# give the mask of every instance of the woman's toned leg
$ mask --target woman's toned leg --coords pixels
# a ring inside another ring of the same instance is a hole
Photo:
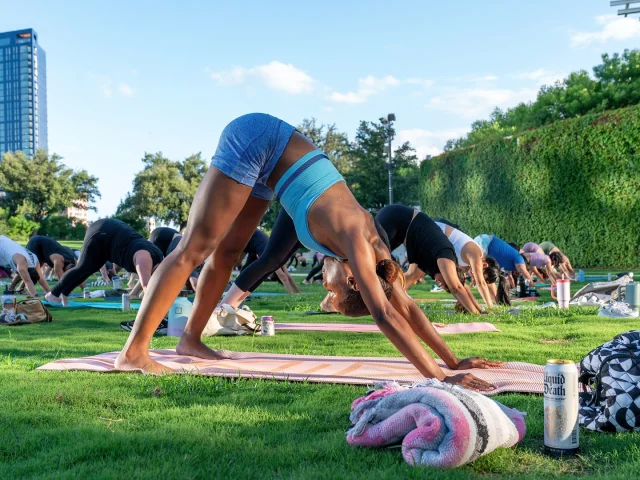
[[[203,269],[198,281],[194,306],[183,334],[178,343],[176,350],[179,354],[211,359],[218,359],[222,357],[203,343],[201,339],[201,335],[215,307],[220,299],[230,277],[234,266],[258,225],[260,220],[266,211],[270,202],[251,196],[229,230],[216,248],[212,256]]]
[[[141,370],[146,373],[166,373],[167,369],[151,359],[148,350],[149,344],[156,329],[184,285],[191,272],[208,256],[212,254],[240,213],[247,202],[252,188],[241,184],[228,177],[214,167],[210,167],[196,193],[189,216],[187,229],[178,248],[163,261],[151,279],[132,331],[122,351],[115,362],[116,368],[126,370]]]

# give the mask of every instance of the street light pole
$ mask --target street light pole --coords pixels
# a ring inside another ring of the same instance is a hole
[[[388,143],[388,174],[389,196],[389,205],[393,205],[393,186],[392,167],[393,169],[392,160],[392,155],[391,144],[392,138],[390,130],[387,135]],[[389,122],[389,131],[391,127],[391,122]]]
[[[395,114],[391,113],[384,117],[380,118],[381,123],[384,125],[384,129],[387,142],[386,148],[388,156],[388,162],[387,166],[388,170],[389,198],[389,205],[393,204],[393,178],[392,173],[393,169],[392,158],[392,146],[391,144],[393,136],[393,128],[392,130],[393,123],[396,119]]]

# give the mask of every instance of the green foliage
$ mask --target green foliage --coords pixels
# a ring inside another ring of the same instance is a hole
[[[9,218],[7,223],[9,228],[8,235],[11,238],[15,240],[26,240],[39,228],[39,224],[28,219],[23,215],[16,215]]]
[[[73,220],[65,216],[52,216],[43,220],[38,231],[39,234],[44,235],[61,240],[83,240],[86,233],[87,227],[78,221],[74,226]]]
[[[351,146],[346,133],[338,131],[335,124],[327,125],[322,124],[318,126],[315,118],[305,119],[297,128],[302,134],[310,140],[321,150],[325,153],[343,175],[348,172],[351,166]]]
[[[506,479],[595,478],[635,479],[640,465],[640,432],[613,434],[580,434],[581,454],[575,458],[555,459],[543,453],[543,396],[505,393],[493,398],[507,406],[526,412],[527,434],[517,447],[497,450],[463,467],[449,470],[409,467],[399,448],[377,449],[352,447],[344,440],[351,401],[365,394],[369,387],[247,378],[215,378],[195,374],[158,377],[129,373],[113,375],[88,372],[33,371],[46,362],[121,349],[129,334],[118,327],[119,322],[132,320],[135,315],[111,310],[53,309],[54,322],[21,327],[0,327],[3,336],[0,357],[0,402],[3,406],[0,433],[0,479],[81,478],[85,480],[112,478],[159,479],[234,479],[436,479],[454,480],[476,478]],[[582,308],[564,312],[549,309],[525,311],[520,316],[492,315],[482,318],[497,325],[502,332],[444,336],[446,342],[460,357],[481,356],[497,360],[530,362],[542,365],[550,358],[580,360],[589,351],[622,331],[637,328],[637,318],[605,321]],[[208,337],[202,340],[213,349],[331,356],[396,357],[401,355],[383,335],[336,332],[277,331],[275,336]],[[317,304],[326,293],[320,285],[302,286],[305,294],[255,299],[250,304],[256,315],[272,315],[280,322],[345,322],[341,315],[303,316],[301,305]],[[474,322],[470,315],[450,315],[448,310],[426,303],[433,322]],[[176,338],[155,336],[152,341],[153,349],[174,349]],[[438,298],[445,294],[429,294],[430,284],[410,289],[413,298]],[[285,291],[273,281],[261,285],[260,291]],[[542,292],[538,303],[550,300],[549,292]],[[349,320],[371,324],[371,316]]]
[[[143,237],[147,238],[150,232],[148,231],[147,224],[143,216],[135,204],[133,196],[128,192],[125,199],[121,201],[117,208],[116,213],[112,218],[117,219],[127,224],[140,233]]]
[[[634,267],[640,264],[640,223],[638,219],[640,199],[640,106],[600,113],[560,122],[519,135],[517,139],[485,141],[472,148],[457,149],[421,164],[423,210],[458,223],[471,237],[483,233],[495,234],[506,240],[522,244],[528,241],[552,241],[569,256],[575,266]]]
[[[388,203],[388,161],[385,149],[387,134],[394,135],[393,129],[388,129],[381,123],[362,121],[357,131],[355,144],[352,148],[352,168],[345,174],[345,179],[360,204],[375,214],[380,209]],[[393,158],[394,203],[402,203],[408,205],[417,205],[419,200],[419,169],[416,162],[415,150],[407,142],[394,151]]]
[[[560,120],[578,117],[588,114],[640,104],[640,50],[624,50],[622,56],[616,53],[611,56],[602,54],[602,63],[593,68],[593,78],[584,70],[572,73],[562,81],[550,86],[542,86],[535,101],[527,104],[523,103],[504,112],[497,107],[488,120],[478,120],[472,124],[471,131],[467,136],[454,140],[449,140],[445,146],[445,151],[472,145],[491,138],[497,139],[519,132],[540,127]]]
[[[167,223],[174,223],[182,229],[186,226],[190,208],[194,198],[196,190],[207,170],[207,163],[202,160],[200,153],[191,156],[182,161],[173,161],[168,159],[159,152],[155,154],[146,153],[143,159],[144,167],[142,171],[136,174],[131,195],[118,207],[117,218],[127,212],[130,217],[136,219],[147,217],[152,217],[162,220]]]
[[[98,179],[88,174],[85,170],[75,171],[65,166],[62,162],[62,157],[55,154],[48,155],[46,151],[40,149],[31,160],[21,152],[6,153],[0,162],[0,184],[7,195],[2,198],[2,206],[6,208],[10,217],[17,215],[23,215],[30,220],[39,223],[46,218],[60,213],[69,206],[80,206],[78,202],[87,202],[90,209],[96,209],[91,205],[100,195],[97,185]]]

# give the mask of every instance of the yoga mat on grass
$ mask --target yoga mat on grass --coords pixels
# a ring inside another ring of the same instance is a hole
[[[381,333],[377,325],[373,324],[339,323],[275,323],[275,330],[282,330],[309,331],[333,331],[363,333]],[[465,323],[447,324],[435,323],[433,324],[439,334],[456,334],[486,332],[500,332],[493,324],[484,322],[477,322],[475,323]]]
[[[69,301],[69,307],[63,307],[62,305],[54,304],[45,301],[43,302],[47,307],[72,309],[79,308],[91,308],[100,309],[121,310],[122,306],[121,302],[100,301],[90,302],[79,302]],[[138,310],[140,306],[140,303],[135,302],[131,301],[130,306],[131,310]]]
[[[151,357],[177,373],[189,373],[211,376],[239,378],[256,378],[323,383],[361,385],[372,385],[379,382],[395,381],[401,384],[412,384],[425,379],[405,358],[318,356],[221,351],[227,358],[220,360],[205,360],[194,357],[177,355],[175,350],[151,350]],[[496,389],[485,394],[490,395],[506,392],[543,393],[543,366],[518,362],[508,362],[503,367],[494,369],[452,370],[445,368],[442,361],[436,360],[447,375],[469,373],[495,385]],[[114,367],[114,362],[119,352],[110,352],[91,357],[57,360],[40,367],[36,370],[57,371],[73,370],[106,373],[118,372]]]

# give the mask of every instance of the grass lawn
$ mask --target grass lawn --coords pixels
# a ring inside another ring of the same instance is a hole
[[[495,397],[507,405],[527,412],[527,436],[516,448],[499,450],[452,472],[407,467],[398,449],[376,450],[349,447],[345,439],[350,402],[368,389],[361,387],[280,382],[264,380],[229,380],[185,375],[156,378],[133,374],[97,374],[73,372],[37,372],[33,369],[53,359],[82,356],[120,349],[128,336],[117,324],[134,317],[117,311],[55,309],[53,323],[0,329],[0,478],[186,478],[429,478],[593,476],[615,478],[635,478],[640,468],[640,434],[581,434],[582,455],[574,459],[558,461],[542,455],[543,435],[542,396],[511,394]],[[459,356],[479,355],[494,359],[524,361],[542,364],[549,358],[564,358],[579,361],[588,351],[620,333],[637,327],[637,321],[612,320],[595,316],[595,308],[568,311],[542,310],[515,316],[496,314],[481,318],[494,323],[503,332],[446,336],[447,342]],[[284,353],[371,356],[399,356],[383,335],[330,332],[278,332],[275,337],[211,338],[206,343],[215,348]],[[346,318],[335,315],[304,317],[301,312],[315,308],[324,294],[320,286],[302,287],[305,295],[253,299],[249,304],[257,315],[270,314],[282,322],[344,322]],[[453,314],[436,304],[423,304],[431,320],[446,323],[473,321],[479,318]],[[415,287],[409,292],[416,298],[446,296],[428,293],[430,285]],[[154,338],[152,348],[174,348],[175,338]],[[272,282],[262,287],[262,291],[284,291]],[[546,291],[540,301],[549,300]]]

